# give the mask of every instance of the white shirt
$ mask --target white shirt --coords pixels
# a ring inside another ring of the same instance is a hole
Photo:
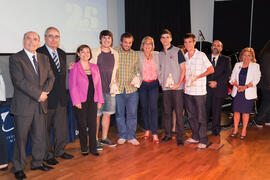
[[[208,67],[212,66],[211,62],[209,60],[205,54],[205,53],[202,52],[195,49],[195,52],[193,56],[189,59],[188,55],[188,51],[185,55],[186,63],[186,77],[185,90],[185,94],[192,95],[206,95],[207,91],[206,90],[206,82],[207,84],[206,76],[198,79],[190,86],[189,87],[187,82],[188,82],[192,75],[197,76],[203,73],[207,70]]]
[[[1,68],[0,70],[0,101],[6,101],[5,84],[2,76]]]
[[[35,56],[35,57],[37,61],[37,56],[35,51],[35,54],[33,54],[32,53],[25,49],[24,50],[29,58],[30,61],[36,73],[38,74],[38,72],[36,68],[35,67],[33,60],[33,55]]]
[[[215,63],[215,67],[217,65],[217,61],[219,57],[219,55],[216,55],[216,56],[212,54],[211,58],[213,58],[210,60],[213,60],[214,57],[215,59],[214,58]]]

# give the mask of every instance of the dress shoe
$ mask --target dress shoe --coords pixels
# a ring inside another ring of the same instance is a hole
[[[49,159],[44,161],[49,165],[55,165],[59,163],[55,158],[51,158]]]
[[[90,152],[91,154],[95,156],[99,156],[99,153],[97,152]]]
[[[41,166],[37,167],[31,167],[31,170],[37,170],[48,171],[55,168],[53,168],[53,167],[45,165],[46,164],[41,164]]]
[[[168,142],[168,141],[172,140],[172,138],[168,136],[166,136],[162,139],[162,143]]]
[[[181,147],[185,145],[184,144],[182,140],[177,140],[177,146]]]
[[[23,171],[19,171],[15,173],[14,174],[16,179],[21,180],[25,178],[26,178],[26,176],[24,172]]]
[[[230,137],[236,137],[237,135],[237,133],[234,133],[230,134]]]
[[[89,153],[87,152],[82,152],[81,154],[84,156],[88,156]]]
[[[246,136],[242,136],[241,134],[240,139],[243,140],[247,137]]]
[[[60,157],[63,159],[72,159],[74,156],[64,152]]]
[[[247,134],[243,136],[242,134],[240,137],[240,139],[243,140],[246,138]]]

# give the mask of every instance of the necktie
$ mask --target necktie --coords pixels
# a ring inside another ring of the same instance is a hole
[[[35,55],[32,56],[34,65],[35,67],[36,73],[39,77],[39,72],[38,63],[36,59]]]
[[[211,62],[214,68],[215,68],[215,57],[213,57]]]
[[[59,73],[60,71],[60,62],[56,53],[56,51],[53,51],[52,55],[53,53],[53,59]]]

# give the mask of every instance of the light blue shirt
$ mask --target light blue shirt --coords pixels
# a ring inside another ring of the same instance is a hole
[[[60,62],[57,50],[53,50],[45,44],[45,45],[49,52],[53,60],[54,55],[53,54],[54,51],[59,61],[59,65],[60,63]]]

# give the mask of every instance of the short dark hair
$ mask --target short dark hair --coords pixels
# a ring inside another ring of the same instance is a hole
[[[132,38],[132,42],[134,39],[133,35],[129,32],[126,32],[122,34],[120,39],[121,41],[122,42],[124,38]]]
[[[172,39],[172,34],[168,29],[164,29],[164,31],[163,29],[160,35],[160,37],[164,34],[168,34]]]
[[[194,34],[190,33],[186,33],[184,36],[184,40],[190,38],[194,39],[192,40],[195,41],[196,41],[196,36]]]
[[[103,36],[110,36],[112,40],[112,45],[113,43],[113,35],[111,31],[107,30],[103,30],[102,32],[101,30],[99,37],[100,43],[101,45],[101,40]]]
[[[77,48],[76,53],[76,57],[75,62],[78,62],[80,60],[80,56],[79,58],[78,53],[80,53],[84,48],[88,48],[90,51],[90,56],[89,61],[92,57],[92,55],[90,47],[88,45],[82,44],[84,45],[81,45]]]

